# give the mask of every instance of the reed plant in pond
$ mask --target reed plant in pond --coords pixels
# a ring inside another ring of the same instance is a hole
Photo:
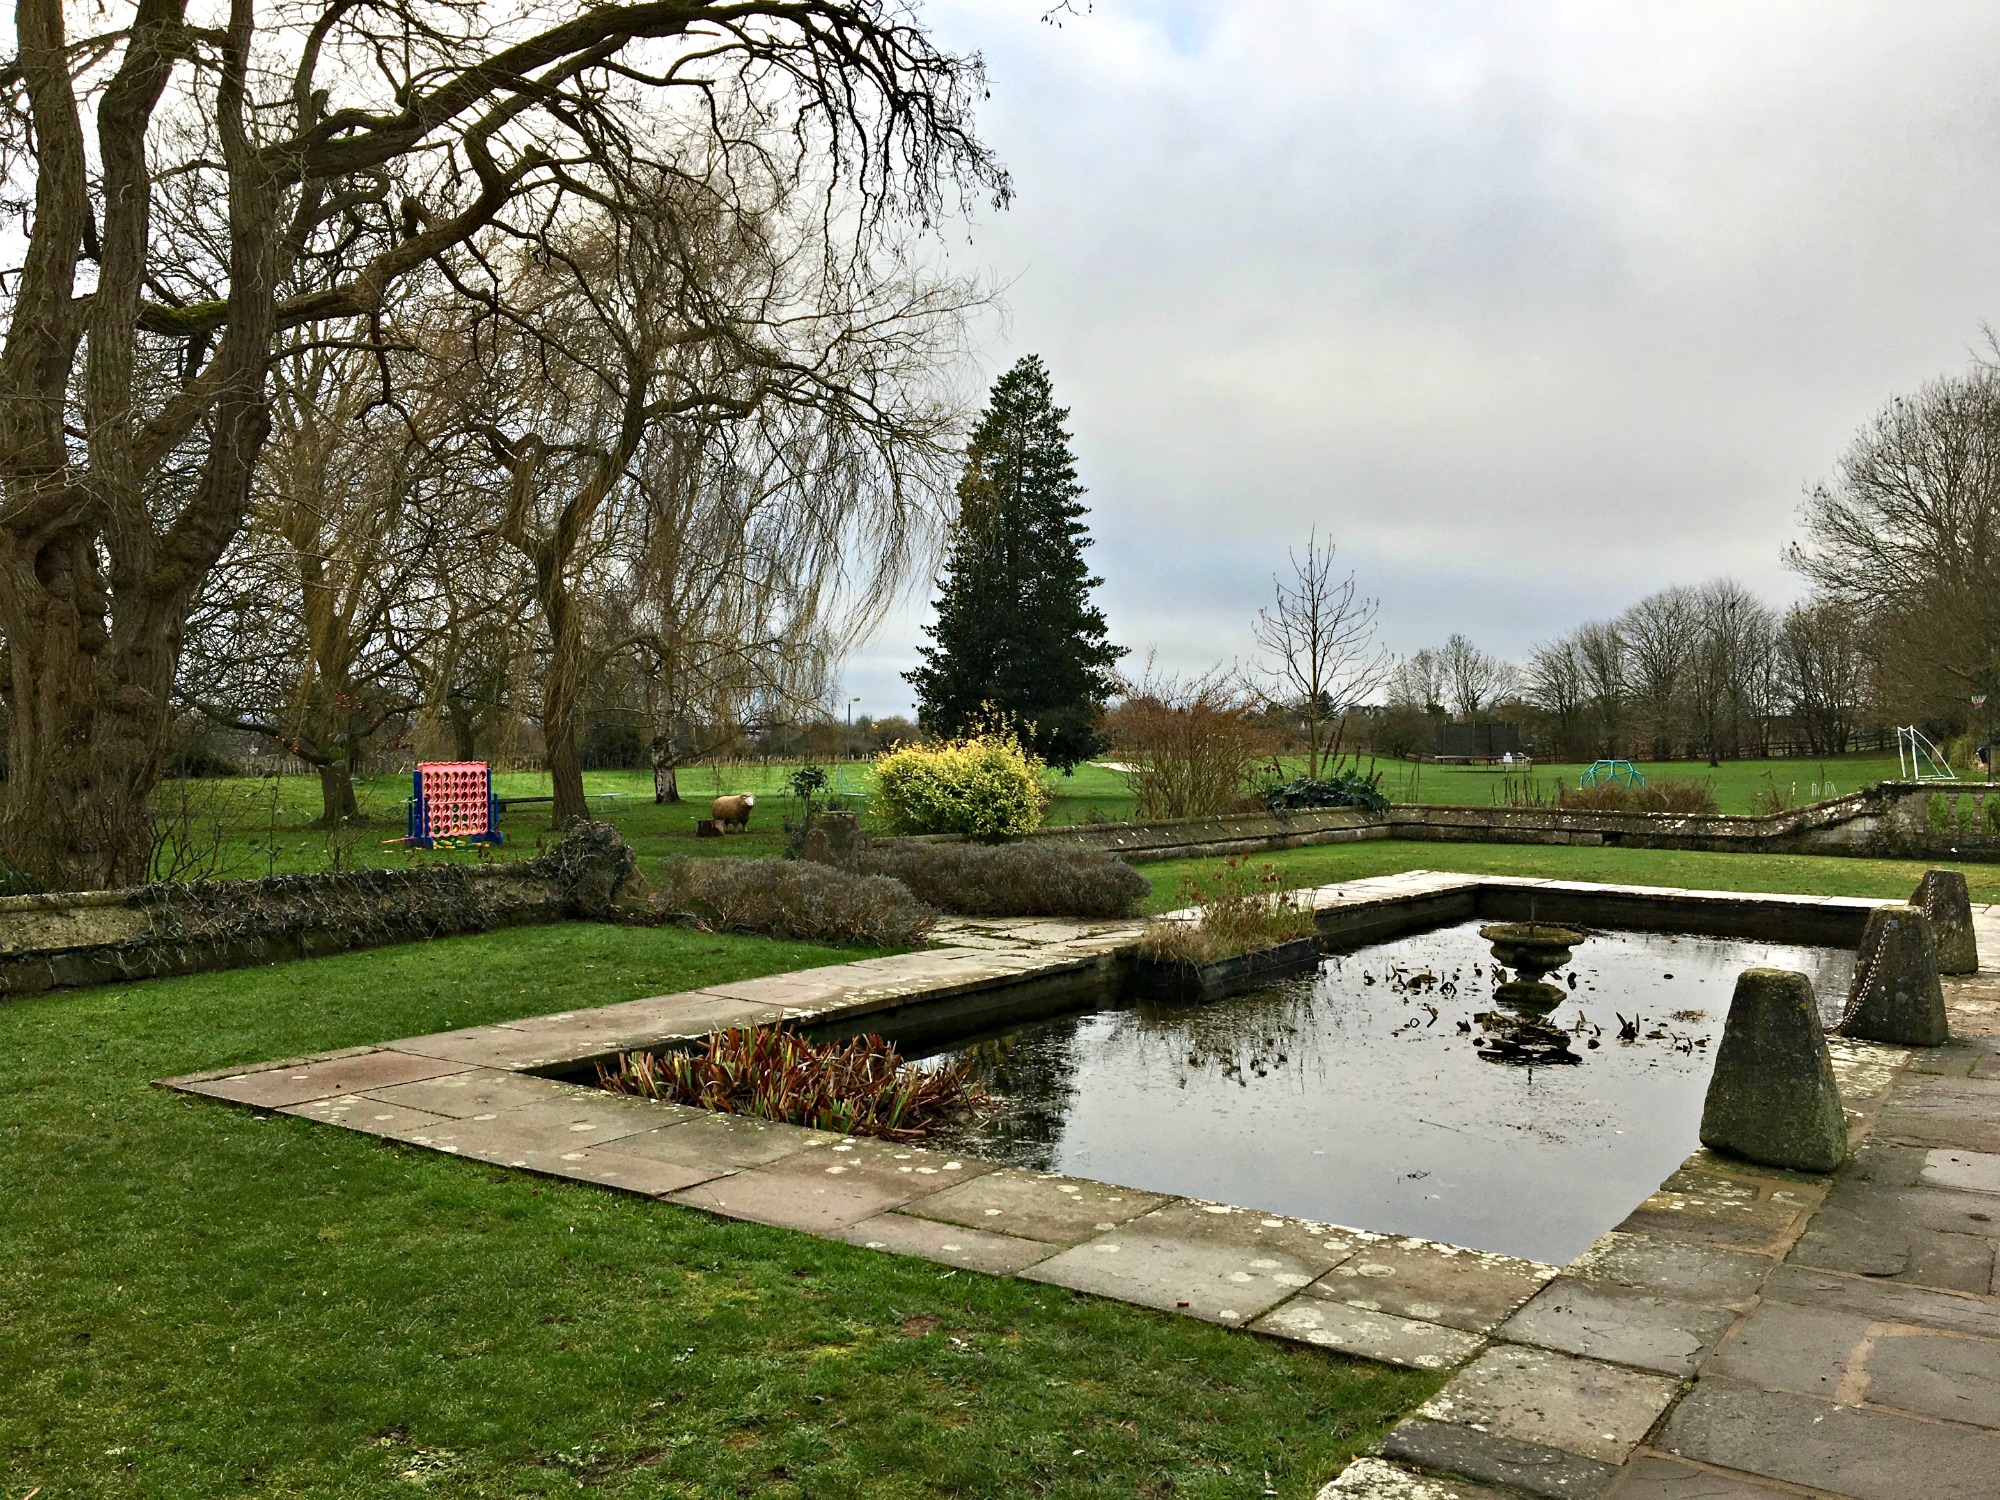
[[[987,1101],[967,1062],[927,1070],[908,1064],[892,1044],[876,1034],[825,1044],[773,1027],[732,1029],[713,1034],[703,1048],[686,1051],[622,1053],[613,1067],[598,1066],[599,1084],[608,1091],[842,1133],[910,1142]]]
[[[1317,930],[1314,910],[1308,894],[1284,889],[1284,876],[1269,863],[1254,868],[1238,856],[1203,874],[1182,877],[1181,896],[1190,912],[1151,921],[1140,938],[1141,957],[1172,962],[1211,963],[1313,936]]]

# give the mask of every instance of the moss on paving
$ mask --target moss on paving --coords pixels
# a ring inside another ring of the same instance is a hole
[[[1546,845],[1478,844],[1381,840],[1293,849],[1249,857],[1252,865],[1272,864],[1290,887],[1312,886],[1419,869],[1656,886],[1823,895],[1879,896],[1907,900],[1926,868],[1962,869],[1974,903],[2000,902],[2000,864],[1940,865],[1934,862],[1817,856],[1690,852]],[[1168,911],[1186,903],[1182,880],[1214,868],[1216,859],[1151,862],[1140,867],[1154,884],[1147,911]]]
[[[1017,1281],[984,1277],[518,1173],[150,1087],[154,1077],[675,990],[858,956],[799,944],[577,925],[496,933],[266,968],[26,999],[0,1005],[0,1372],[0,1495],[89,1496],[520,1496],[578,1492],[625,1496],[1308,1496],[1352,1451],[1435,1387],[1434,1380]]]

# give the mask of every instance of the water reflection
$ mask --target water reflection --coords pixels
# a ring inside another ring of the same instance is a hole
[[[1568,1259],[1623,1216],[1693,1148],[1702,1094],[1736,973],[1754,963],[1805,970],[1835,1015],[1852,971],[1844,951],[1682,936],[1593,931],[1567,968],[1550,974],[1562,997],[1545,1019],[1585,1065],[1488,1067],[1479,1060],[1493,1038],[1494,990],[1507,979],[1472,923],[1332,957],[1319,977],[1210,1005],[1152,1003],[1049,1021],[969,1043],[947,1055],[974,1059],[997,1102],[994,1110],[957,1128],[940,1144],[1022,1165],[1559,1261]]]

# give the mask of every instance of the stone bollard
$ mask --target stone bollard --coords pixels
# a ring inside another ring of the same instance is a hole
[[[1965,875],[1955,870],[1931,869],[1924,874],[1909,903],[1921,909],[1930,923],[1936,945],[1940,974],[1967,975],[1977,973],[1979,960]]]
[[[1891,904],[1876,908],[1870,915],[1858,952],[1853,991],[1837,1031],[1843,1036],[1902,1045],[1937,1046],[1949,1040],[1935,943],[1928,920],[1916,906]]]
[[[1825,1173],[1837,1167],[1847,1154],[1847,1126],[1810,979],[1804,973],[1753,967],[1739,975],[1706,1096],[1699,1134],[1703,1146],[1758,1164],[1800,1172]]]

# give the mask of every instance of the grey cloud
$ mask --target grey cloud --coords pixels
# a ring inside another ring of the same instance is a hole
[[[1859,422],[1891,395],[1966,360],[1989,313],[2000,237],[2000,168],[1991,59],[2000,56],[2000,11],[1978,6],[1356,4],[1254,0],[1163,6],[1108,0],[1055,30],[1020,0],[948,0],[926,12],[949,43],[986,52],[994,85],[986,129],[1017,177],[1018,206],[979,223],[951,258],[1011,278],[1010,316],[988,350],[992,369],[1031,349],[1047,356],[1074,423],[1115,635],[1182,668],[1240,654],[1283,552],[1316,523],[1379,596],[1392,645],[1407,651],[1459,630],[1516,657],[1536,639],[1670,583],[1730,572],[1775,597],[1798,592],[1779,562],[1802,485],[1826,471]],[[921,602],[895,618],[850,672],[850,689],[878,712],[903,707]]]

